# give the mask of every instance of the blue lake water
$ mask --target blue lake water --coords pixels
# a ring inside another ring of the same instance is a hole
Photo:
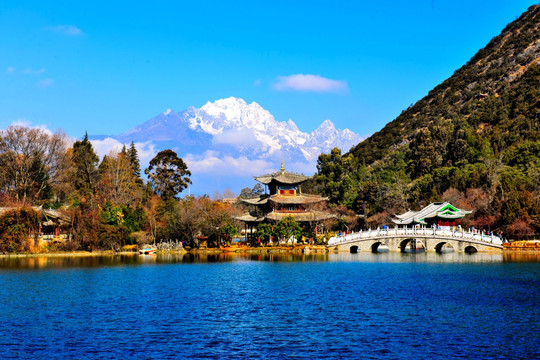
[[[83,258],[0,258],[0,358],[139,359],[171,359],[180,358],[215,359],[311,359],[315,358],[352,359],[527,359],[540,358],[540,264],[538,256],[510,256],[499,254],[434,254],[362,253],[303,256],[284,255],[222,256],[118,256]]]

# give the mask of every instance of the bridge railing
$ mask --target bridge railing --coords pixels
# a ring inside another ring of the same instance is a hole
[[[501,245],[503,241],[500,237],[493,235],[488,235],[474,231],[465,231],[462,229],[456,229],[424,228],[426,227],[416,228],[399,228],[377,229],[354,232],[342,235],[331,237],[328,242],[328,245],[337,245],[351,241],[374,238],[404,236],[415,236],[426,237],[430,236],[445,237],[452,239],[465,239],[482,242]]]

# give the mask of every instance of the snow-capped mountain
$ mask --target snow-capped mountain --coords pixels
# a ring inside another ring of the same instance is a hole
[[[120,143],[129,143],[133,141],[140,147],[157,151],[169,148],[177,152],[186,162],[193,175],[194,186],[205,177],[212,176],[211,185],[215,187],[200,192],[207,192],[226,187],[245,187],[251,184],[230,185],[230,178],[244,179],[267,172],[276,171],[279,167],[280,159],[285,161],[287,170],[302,172],[307,174],[314,173],[316,160],[321,153],[328,152],[334,147],[341,148],[344,153],[362,140],[359,135],[347,129],[343,130],[336,129],[331,120],[326,120],[314,131],[310,133],[302,132],[292,120],[277,122],[273,115],[256,103],[247,104],[243,99],[232,97],[212,102],[208,102],[200,108],[191,107],[181,112],[176,112],[170,109],[120,135],[109,137]]]
[[[301,132],[293,121],[280,122],[275,120],[271,113],[254,102],[248,104],[242,99],[231,97],[207,103],[199,109],[191,107],[181,112],[175,112],[169,109],[161,114],[115,138],[123,142],[135,141],[140,142],[151,140],[158,143],[164,143],[178,149],[179,153],[193,153],[194,150],[205,151],[209,150],[230,151],[229,155],[238,154],[266,159],[281,159],[312,162],[323,152],[327,152],[334,147],[340,147],[344,153],[361,141],[360,136],[347,129],[338,131],[330,120],[326,120],[312,133]]]

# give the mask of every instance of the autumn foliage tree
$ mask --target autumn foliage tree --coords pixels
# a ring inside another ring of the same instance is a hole
[[[4,213],[0,217],[0,252],[20,252],[29,250],[32,243],[30,239],[33,236],[37,235],[39,228],[39,213],[32,208],[26,207],[10,210]]]
[[[102,161],[99,168],[99,193],[105,199],[111,200],[115,203],[121,205],[135,205],[140,202],[142,195],[142,185],[139,177],[136,176],[127,153],[123,152],[118,153],[110,152]]]

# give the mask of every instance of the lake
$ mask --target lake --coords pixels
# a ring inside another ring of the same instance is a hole
[[[454,253],[442,254],[361,253],[357,254],[293,255],[165,255],[81,257],[0,258],[0,357],[9,359],[34,358],[104,359],[163,359],[186,358],[209,359],[311,359],[315,358],[334,359],[540,359],[540,259],[538,255],[468,254]]]

